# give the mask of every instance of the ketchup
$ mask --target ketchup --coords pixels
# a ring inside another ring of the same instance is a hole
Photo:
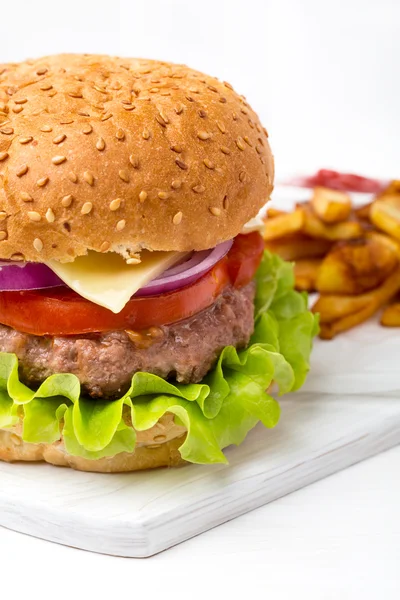
[[[313,175],[296,180],[296,184],[305,187],[323,186],[332,189],[344,191],[368,193],[379,193],[387,186],[387,182],[365,177],[359,175],[348,173],[341,173],[335,170],[321,169]]]

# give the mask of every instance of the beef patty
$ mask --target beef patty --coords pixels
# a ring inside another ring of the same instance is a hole
[[[0,324],[0,351],[15,353],[19,360],[19,373],[21,380],[28,385],[37,386],[53,373],[72,373],[78,377],[82,385],[83,392],[95,397],[113,398],[128,391],[133,373],[140,371],[152,373],[166,379],[175,379],[181,383],[199,382],[214,365],[224,346],[232,345],[238,348],[246,346],[254,329],[254,304],[255,284],[251,283],[239,290],[232,287],[226,289],[212,306],[188,319],[158,328],[152,328],[146,332],[118,331],[83,336],[51,337],[36,336],[19,332]]]

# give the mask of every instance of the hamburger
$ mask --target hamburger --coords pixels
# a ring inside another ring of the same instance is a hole
[[[246,100],[227,83],[180,65],[148,60],[89,55],[59,55],[0,67],[0,459],[7,461],[39,461],[91,471],[116,472],[192,463],[227,462],[222,449],[241,442],[260,420],[267,428],[277,425],[280,405],[268,392],[273,383],[282,394],[299,388],[305,379],[316,324],[304,297],[293,290],[292,266],[265,252],[258,215],[273,189],[274,165],[267,133]]]

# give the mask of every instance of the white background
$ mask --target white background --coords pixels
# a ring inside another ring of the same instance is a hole
[[[58,52],[97,52],[154,58],[183,62],[227,80],[248,97],[269,130],[279,176],[326,167],[357,171],[371,176],[400,177],[400,34],[400,3],[396,0],[197,0],[111,0],[50,2],[43,0],[12,2],[0,1],[0,63]],[[0,554],[2,595],[12,588],[13,597],[121,598],[123,594],[180,599],[184,592],[191,597],[223,598],[252,597],[337,599],[382,597],[388,600],[400,597],[400,496],[399,481],[400,449],[396,449],[319,483],[217,529],[150,560],[140,561],[102,557],[52,545],[0,529]]]

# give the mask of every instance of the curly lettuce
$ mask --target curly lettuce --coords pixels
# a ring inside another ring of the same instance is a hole
[[[273,382],[277,385],[280,395],[296,390],[304,383],[308,371],[312,342],[318,328],[317,318],[307,309],[307,296],[294,291],[293,266],[266,251],[256,276],[257,288],[255,303],[255,330],[247,348],[240,351],[231,346],[224,348],[214,369],[198,384],[183,384],[168,382],[152,374],[140,372],[133,376],[131,386],[125,395],[114,401],[98,400],[82,397],[78,378],[71,374],[56,374],[46,379],[37,390],[32,390],[18,380],[18,359],[14,354],[0,353],[0,428],[14,427],[23,416],[22,436],[24,441],[34,443],[52,443],[60,439],[62,433],[66,450],[72,455],[93,459],[116,455],[121,452],[133,452],[136,444],[136,432],[151,429],[165,413],[172,413],[177,421],[186,427],[187,435],[180,449],[181,456],[188,462],[207,464],[227,462],[222,450],[232,444],[240,444],[252,428],[260,421],[268,428],[274,427],[279,420],[280,412],[279,404],[267,391]]]

